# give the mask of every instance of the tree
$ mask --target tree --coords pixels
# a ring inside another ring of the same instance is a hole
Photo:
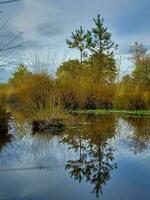
[[[105,54],[109,56],[112,56],[115,50],[117,49],[118,45],[115,45],[115,44],[111,39],[112,36],[110,32],[109,33],[107,27],[104,26],[104,18],[101,17],[101,15],[97,15],[97,18],[95,19],[94,20],[95,27],[93,28],[92,29],[92,44],[90,45],[90,49],[92,52],[93,53]]]
[[[137,63],[137,65],[135,67],[134,71],[132,73],[132,77],[135,82],[139,85],[144,86],[145,89],[149,87],[150,87],[150,55],[148,55],[146,56],[139,61],[141,62]]]
[[[24,32],[20,32],[13,37],[7,41],[1,41],[0,48],[0,53],[6,54],[4,53],[8,51],[14,49],[15,49],[21,46],[20,44],[14,44],[14,42],[16,42],[20,37],[23,33]],[[14,3],[19,1],[21,0],[3,0],[5,1],[0,1],[0,5],[5,4]],[[6,26],[9,20],[6,20],[2,25],[0,28],[0,31],[2,31]]]
[[[73,33],[72,31],[71,39],[69,41],[67,38],[66,43],[68,44],[69,48],[76,49],[80,51],[80,62],[82,65],[83,60],[83,56],[84,57],[86,53],[85,50],[88,49],[91,44],[91,34],[88,30],[87,34],[83,29],[81,25],[80,28]]]
[[[109,33],[107,27],[104,26],[104,19],[100,16],[102,15],[97,15],[97,17],[98,18],[94,19],[94,24],[95,26],[92,30],[89,35],[91,34],[89,49],[91,52],[92,53],[89,60],[93,73],[94,77],[96,81],[100,81],[111,84],[115,79],[117,74],[116,62],[114,58],[114,52],[117,48],[119,46],[115,44],[111,39],[112,36],[110,32]]]
[[[71,78],[75,78],[77,76],[81,73],[81,67],[82,69],[81,64],[78,60],[69,60],[65,62],[61,64],[61,65],[58,69],[56,73],[56,75],[59,79],[60,78],[68,76]]]
[[[21,0],[3,0],[5,1],[1,1],[0,4],[4,4],[13,3]]]
[[[11,84],[15,86],[20,84],[25,80],[31,76],[32,74],[27,68],[24,64],[20,64],[17,68],[15,72],[13,73],[11,78],[9,80],[9,84]]]
[[[95,81],[100,81],[104,83],[109,84],[113,83],[116,77],[117,73],[116,63],[114,58],[113,57],[109,57],[106,55],[101,53],[96,53],[92,55],[91,56],[89,60],[90,64],[90,68],[92,68],[92,70],[91,77],[92,75]]]
[[[132,55],[132,57],[131,57],[134,63],[134,69],[132,73],[132,78],[135,84],[136,83],[137,85],[144,86],[146,88],[150,86],[150,55],[147,53],[148,49],[144,47],[145,46],[141,43],[135,42],[134,45],[131,46],[129,51]]]
[[[20,44],[16,44],[16,41],[20,38],[23,33],[24,32],[20,32],[8,40],[2,39],[1,38],[0,49],[0,61],[2,61],[2,60],[7,58],[10,52],[10,50],[13,50],[22,46]],[[2,0],[4,1],[0,1],[0,5],[6,4],[13,3],[20,1],[21,0]],[[1,32],[4,28],[4,31],[9,20],[7,20],[1,25],[0,30]],[[3,12],[1,11],[0,11],[1,14]]]
[[[138,65],[143,58],[143,56],[144,58],[147,52],[147,48],[145,48],[143,44],[136,41],[132,46],[131,44],[129,51],[132,55],[131,58],[135,65]]]

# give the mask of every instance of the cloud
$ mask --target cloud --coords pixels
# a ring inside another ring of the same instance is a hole
[[[62,0],[22,0],[21,5],[20,3],[16,4],[17,13],[15,16],[15,12],[11,15],[12,19],[12,23],[15,29],[22,31],[24,31],[24,39],[29,41],[33,40],[37,37],[49,37],[53,36],[60,37],[64,36],[64,44],[65,42],[65,38],[69,36],[69,32],[70,33],[81,25],[86,29],[92,27],[93,23],[92,19],[99,13],[105,18],[105,22],[109,29],[113,34],[114,38],[116,38],[116,42],[120,43],[119,39],[124,40],[123,38],[127,38],[132,37],[136,35],[143,35],[143,31],[149,33],[150,31],[149,21],[150,15],[149,11],[150,3],[148,0],[131,0],[94,0],[90,1],[84,0],[80,1],[78,0],[74,1]],[[127,47],[122,47],[120,48],[124,49]],[[124,43],[121,41],[122,45]]]
[[[24,31],[24,35],[25,39],[30,40],[39,35],[38,28],[40,25],[41,27],[43,23],[44,24],[52,23],[55,17],[55,15],[57,11],[57,9],[54,4],[47,0],[23,0],[22,4],[22,9],[19,11],[18,11],[16,16],[14,17],[13,22],[14,27],[19,30]]]
[[[40,35],[45,36],[49,36],[47,37],[53,36],[57,36],[63,33],[64,32],[62,27],[60,23],[54,22],[50,23],[45,23],[41,24],[38,26],[37,27],[37,31],[38,31]]]
[[[7,40],[17,32],[15,31],[24,31],[23,38],[21,38],[23,42],[23,46],[26,51],[31,48],[38,47],[38,42],[42,43],[42,40],[50,40],[57,50],[61,48],[56,46],[65,47],[65,39],[71,35],[69,34],[81,25],[86,29],[90,29],[93,24],[93,19],[97,14],[101,14],[104,17],[106,26],[108,26],[108,30],[112,33],[113,39],[119,46],[118,54],[123,55],[128,54],[128,50],[130,45],[135,41],[139,41],[148,47],[150,47],[150,21],[149,23],[150,14],[149,10],[150,4],[150,0],[104,0],[91,0],[93,1],[85,0],[22,0],[17,3],[6,6],[0,7],[6,15],[10,17],[11,21],[11,26],[7,33],[0,37]],[[125,66],[128,61],[123,61]],[[37,38],[40,38],[39,42]]]

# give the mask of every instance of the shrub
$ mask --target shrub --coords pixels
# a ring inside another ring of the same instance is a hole
[[[4,134],[8,132],[8,124],[9,114],[8,113],[5,105],[0,104],[0,134]]]

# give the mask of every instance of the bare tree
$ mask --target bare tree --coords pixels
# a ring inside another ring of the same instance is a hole
[[[21,0],[2,0],[1,2],[0,0],[0,4],[4,4],[13,3]]]
[[[20,37],[23,33],[24,32],[20,32],[14,36],[7,41],[5,41],[5,40],[1,42],[0,47],[0,53],[4,52],[2,53],[4,54],[0,55],[0,57],[4,56],[2,57],[6,57],[6,52],[10,50],[15,49],[21,46],[20,44],[14,44]],[[7,4],[17,2],[21,0],[2,0],[1,2],[0,0],[0,5],[5,4]],[[9,21],[9,19],[7,20],[2,24],[0,28],[0,32],[4,30],[2,29],[5,29]]]

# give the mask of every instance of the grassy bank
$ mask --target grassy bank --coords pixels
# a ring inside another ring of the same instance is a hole
[[[100,115],[109,114],[113,113],[118,114],[130,115],[135,116],[150,116],[150,110],[108,110],[100,109],[97,109],[93,110],[78,110],[72,111],[72,113],[81,114],[89,114]]]

